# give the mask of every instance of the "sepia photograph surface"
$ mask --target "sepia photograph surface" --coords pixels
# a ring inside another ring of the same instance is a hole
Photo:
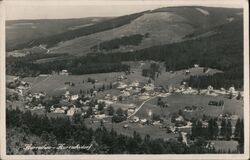
[[[247,159],[249,155],[249,65],[248,34],[248,5],[246,1],[164,1],[42,1],[1,1],[1,36],[1,68],[1,123],[1,155],[3,159],[33,159],[42,158],[71,159],[78,158],[105,159],[120,158],[141,159],[171,159]]]

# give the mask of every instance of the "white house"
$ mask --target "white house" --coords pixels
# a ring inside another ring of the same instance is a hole
[[[126,97],[130,96],[130,93],[126,91],[121,91],[122,94],[121,95]]]
[[[177,122],[183,122],[184,120],[185,119],[181,116],[179,116],[174,120]]]
[[[70,96],[70,92],[67,90],[65,94],[65,97],[69,97]]]
[[[200,66],[198,64],[194,64],[194,67],[197,68]]]
[[[154,90],[154,84],[150,83],[150,84],[145,85],[143,88],[148,91],[150,91]]]
[[[209,91],[213,91],[213,88],[210,84],[207,89]]]
[[[70,99],[73,101],[78,99],[79,97],[77,93],[76,95],[72,95]]]
[[[64,110],[60,108],[56,108],[54,111],[54,113],[65,113],[65,111]]]
[[[191,71],[187,70],[185,72],[186,75],[190,74],[190,72]]]
[[[68,76],[69,75],[68,70],[63,70],[58,74],[60,75],[64,75]]]
[[[236,94],[236,91],[234,87],[233,86],[229,88],[229,92],[233,94]]]
[[[125,89],[127,86],[127,84],[120,82],[118,87],[116,88],[121,89]]]
[[[107,100],[98,99],[97,102],[98,103],[102,103],[103,102],[107,105],[105,106],[109,106],[113,104],[114,102]]]
[[[61,107],[63,110],[67,110],[69,108],[67,106],[63,106]]]
[[[141,124],[145,124],[147,121],[147,119],[142,119],[140,120]]]
[[[133,121],[134,122],[136,123],[140,121],[139,117],[135,116],[134,115],[132,119]]]
[[[129,85],[132,87],[138,87],[139,86],[139,82],[138,81],[134,81]]]
[[[68,117],[69,116],[73,116],[77,111],[77,108],[75,107],[71,107],[67,112]]]
[[[112,99],[112,101],[117,101],[118,97],[117,99],[117,96],[113,96]]]

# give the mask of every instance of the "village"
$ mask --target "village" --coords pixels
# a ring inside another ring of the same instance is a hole
[[[207,102],[207,106],[215,106],[221,111],[220,114],[214,115],[220,122],[223,119],[229,119],[236,122],[239,116],[235,114],[227,112],[223,112],[224,106],[224,99],[236,99],[238,100],[243,98],[243,91],[236,91],[233,86],[227,89],[222,88],[218,90],[214,89],[210,84],[206,89],[196,89],[189,87],[186,82],[182,82],[178,87],[169,85],[167,89],[161,86],[156,86],[151,78],[146,82],[140,82],[137,80],[130,81],[125,73],[120,75],[116,76],[116,80],[105,85],[94,86],[98,83],[98,80],[89,77],[82,82],[92,84],[92,88],[88,90],[80,90],[79,93],[72,93],[67,89],[63,94],[56,96],[48,96],[45,91],[35,92],[30,92],[32,84],[24,81],[17,77],[12,78],[12,80],[7,82],[7,87],[15,93],[7,96],[7,100],[9,99],[21,101],[24,107],[23,110],[30,111],[35,113],[44,114],[54,117],[67,117],[71,118],[75,115],[79,115],[85,118],[89,126],[94,128],[99,125],[104,125],[107,127],[116,126],[121,133],[127,132],[129,133],[133,130],[140,130],[144,131],[142,126],[147,126],[152,127],[154,131],[158,128],[159,132],[163,132],[160,137],[156,136],[155,138],[161,138],[172,137],[178,137],[181,135],[184,143],[188,144],[186,135],[191,133],[192,125],[192,119],[199,114],[203,116],[202,127],[207,128],[208,126],[208,119],[204,118],[205,114],[204,106],[196,105],[186,105],[179,109],[164,115],[159,112],[164,112],[176,107],[169,103],[168,98],[175,95],[182,96],[194,96],[209,97],[210,100]],[[72,82],[67,81],[63,84],[69,88],[76,85]],[[59,76],[69,76],[68,70],[62,70]],[[153,107],[151,106],[147,108],[151,101],[154,101]],[[188,69],[183,74],[190,74]],[[217,98],[215,97],[225,97],[223,98]]]

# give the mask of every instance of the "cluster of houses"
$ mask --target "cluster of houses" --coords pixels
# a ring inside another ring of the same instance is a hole
[[[145,84],[139,83],[138,81],[134,81],[129,84],[127,84],[123,82],[118,82],[117,90],[118,89],[119,89],[121,94],[119,95],[123,98],[121,99],[126,99],[128,97],[132,96],[137,97],[141,100],[145,100],[157,94],[156,90],[155,92],[155,87],[153,83],[149,83]]]
[[[233,97],[235,97],[240,93],[243,98],[243,92],[237,91],[236,91],[235,87],[231,86],[227,91],[225,88],[215,89],[210,85],[206,88],[208,89],[200,89],[202,90],[195,89],[191,87],[187,87],[187,83],[185,82],[183,82],[181,86],[173,88],[172,86],[169,86],[169,91],[172,92],[184,94],[198,95],[197,94],[203,95],[216,96],[221,95],[225,95],[232,94]]]
[[[29,84],[30,83],[20,80],[20,77],[15,77],[7,79],[6,84],[8,88],[13,89],[20,95],[22,96],[24,92],[23,91],[28,89],[32,86]]]

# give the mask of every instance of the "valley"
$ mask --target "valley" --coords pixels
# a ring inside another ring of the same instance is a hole
[[[54,146],[61,143],[72,144],[83,144],[88,143],[94,145],[94,150],[87,150],[68,151],[74,154],[147,154],[158,153],[162,154],[227,153],[244,153],[244,103],[245,99],[243,65],[243,24],[242,9],[193,6],[183,6],[181,7],[168,7],[125,15],[118,17],[91,17],[79,19],[51,20],[24,20],[7,22],[6,81],[6,104],[8,135],[14,134],[14,129],[18,128],[18,135],[8,139],[8,146],[13,146],[20,136],[30,136],[41,144],[53,143]],[[57,150],[40,152],[48,154],[62,154]],[[19,154],[19,152],[9,147],[7,151],[11,154]],[[29,151],[34,155],[38,151]],[[22,148],[23,142],[17,147]],[[22,154],[27,152],[20,149]],[[23,29],[23,33],[16,33]]]

